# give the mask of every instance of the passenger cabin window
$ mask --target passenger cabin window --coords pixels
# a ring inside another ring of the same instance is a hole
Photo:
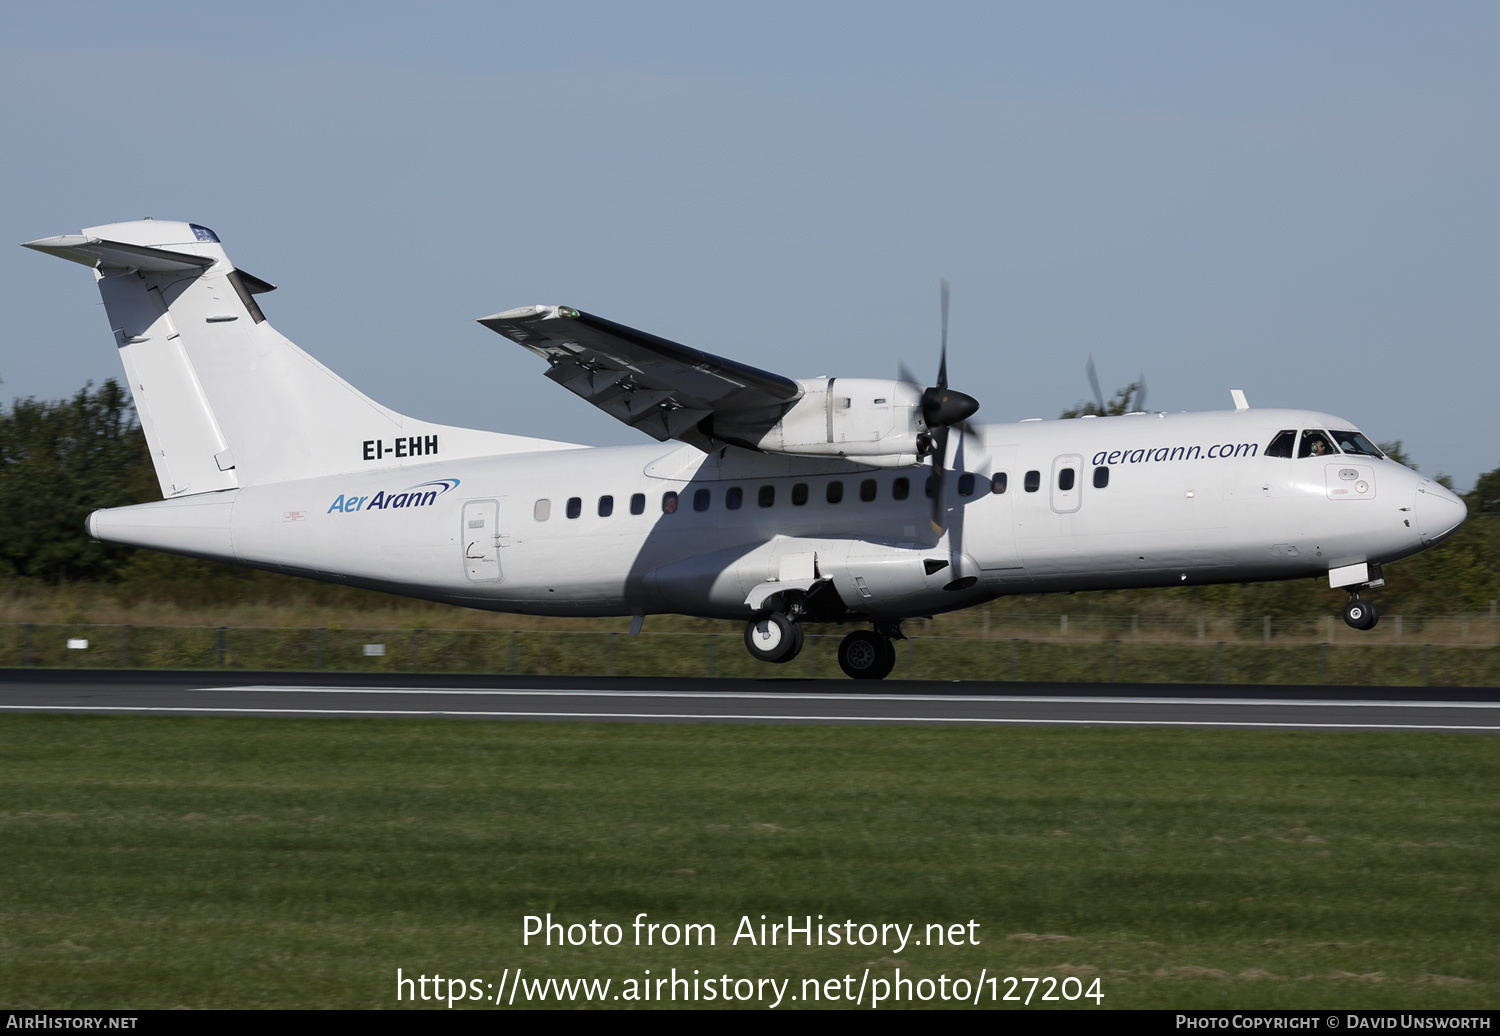
[[[991,479],[991,492],[994,494],[1003,494],[1007,491],[1008,485],[1008,474],[1004,472],[996,472]]]
[[[539,522],[547,521],[550,516],[550,499],[538,499],[535,504],[533,513],[535,520]]]
[[[1040,486],[1040,472],[1036,470],[1027,471],[1024,477],[1024,490],[1029,493],[1033,493],[1038,491]]]
[[[775,501],[775,487],[772,485],[763,485],[758,492],[758,506],[762,508],[768,508],[773,506]]]
[[[963,472],[958,479],[958,489],[961,496],[966,498],[974,495],[975,487],[975,476],[969,472]]]
[[[861,481],[860,490],[860,499],[864,502],[871,502],[875,500],[877,495],[878,487],[876,480],[872,479],[866,479]]]
[[[842,501],[844,488],[842,482],[836,480],[830,482],[826,488],[826,499],[829,504],[837,504]]]
[[[705,487],[695,492],[693,500],[693,507],[696,512],[705,512],[709,509],[711,501],[711,491]]]
[[[612,515],[614,504],[614,499],[612,495],[604,495],[599,498],[598,505],[598,515],[601,517],[608,517]]]
[[[1266,448],[1263,455],[1269,457],[1291,458],[1296,440],[1296,430],[1282,430],[1274,437]]]
[[[794,506],[802,506],[807,503],[809,495],[808,485],[805,483],[795,483],[792,488],[792,502]]]
[[[896,500],[904,500],[908,498],[910,493],[910,480],[906,477],[899,477],[894,480],[892,487],[892,497]]]
[[[630,503],[630,513],[633,515],[640,515],[644,513],[646,501],[645,493],[636,493],[632,495]]]
[[[1384,456],[1383,452],[1358,431],[1349,430],[1345,431],[1336,430],[1331,433],[1339,448],[1346,454],[1371,456],[1379,458]]]
[[[743,489],[737,485],[729,488],[726,492],[725,499],[725,505],[728,510],[737,510],[741,508],[743,503]]]
[[[1076,476],[1075,469],[1068,467],[1060,470],[1058,474],[1058,489],[1061,491],[1069,491],[1074,488]]]
[[[1108,466],[1098,466],[1094,469],[1093,478],[1093,486],[1097,489],[1104,489],[1109,485],[1110,471]]]
[[[566,506],[566,516],[570,519],[576,519],[580,517],[581,513],[581,498],[577,497],[573,497],[568,499]]]
[[[1337,451],[1325,432],[1315,429],[1309,429],[1303,431],[1298,453],[1299,458],[1334,455]]]
[[[664,514],[671,514],[675,513],[678,507],[678,494],[674,491],[668,491],[663,494],[661,507]]]

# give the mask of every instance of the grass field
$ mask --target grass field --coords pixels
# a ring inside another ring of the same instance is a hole
[[[1496,907],[1500,742],[1481,736],[1108,730],[468,723],[464,722],[0,716],[0,1007],[395,1007],[395,971],[497,982],[507,967],[535,977],[641,978],[644,969],[775,979],[882,977],[1029,975],[1099,979],[1105,1006],[1492,1007],[1500,993]],[[756,947],[729,944],[744,914],[917,924],[977,921],[980,946]],[[522,916],[549,912],[562,921],[621,923],[626,944],[614,948],[521,946]],[[652,922],[714,922],[715,947],[634,948],[628,922],[643,910]]]

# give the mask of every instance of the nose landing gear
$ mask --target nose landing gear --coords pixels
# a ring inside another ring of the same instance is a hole
[[[1343,617],[1346,624],[1355,629],[1366,631],[1374,628],[1379,620],[1379,611],[1373,603],[1361,599],[1357,591],[1350,593],[1350,598],[1343,610]]]

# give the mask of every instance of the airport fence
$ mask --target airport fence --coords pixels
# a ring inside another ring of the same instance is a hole
[[[0,667],[97,668],[442,674],[844,678],[836,662],[844,628],[811,626],[802,655],[781,667],[768,666],[749,657],[738,633],[509,630],[238,627],[27,623],[0,625]],[[1500,644],[1483,617],[1407,620],[1398,639],[1387,620],[1371,633],[1329,628],[1322,619],[1261,621],[1213,620],[1229,626],[1189,627],[1189,636],[1166,637],[1127,618],[1087,626],[1054,617],[1046,632],[993,626],[989,635],[912,635],[900,642],[893,677],[916,679],[1084,682],[1441,686],[1500,686]]]

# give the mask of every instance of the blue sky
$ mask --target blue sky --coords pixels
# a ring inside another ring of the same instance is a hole
[[[889,376],[901,359],[923,375],[936,368],[938,278],[953,282],[950,380],[982,401],[981,420],[1052,417],[1088,393],[1083,363],[1093,353],[1107,390],[1146,371],[1153,409],[1228,409],[1230,388],[1245,388],[1252,405],[1311,407],[1345,416],[1378,440],[1402,439],[1424,472],[1451,472],[1461,488],[1500,464],[1496,403],[1500,216],[1500,5],[1476,3],[771,3],[9,4],[0,41],[3,220],[13,243],[148,214],[213,226],[238,265],[281,286],[261,303],[277,328],[381,402],[421,418],[597,444],[638,441],[636,434],[541,378],[542,363],[472,321],[517,304],[564,303],[791,376]],[[57,397],[119,372],[98,298],[84,270],[13,247],[0,249],[0,305],[13,334],[0,359],[5,395]]]

